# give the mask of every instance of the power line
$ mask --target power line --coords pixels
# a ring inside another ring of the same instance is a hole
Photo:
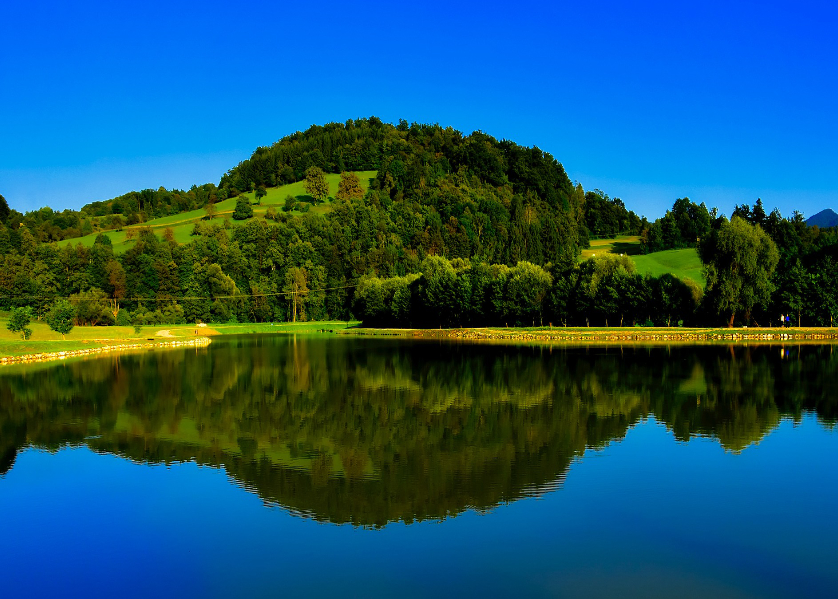
[[[243,293],[232,295],[161,297],[132,297],[114,298],[108,297],[102,299],[121,301],[161,301],[168,302],[172,301],[195,300],[236,299],[252,297],[270,297],[283,296],[290,297],[294,295],[306,295],[312,293],[323,292],[344,289],[354,288],[358,285],[345,285],[295,292],[291,291],[263,293]],[[0,299],[23,299],[27,300],[40,299],[66,299],[77,302],[84,301],[91,301],[80,298],[71,299],[71,296],[47,295],[0,295]]]

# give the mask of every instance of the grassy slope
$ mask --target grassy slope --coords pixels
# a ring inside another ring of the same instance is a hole
[[[191,239],[191,233],[195,223],[205,217],[204,208],[152,220],[142,224],[126,228],[122,231],[108,231],[104,233],[112,240],[115,253],[123,253],[132,246],[134,240],[127,240],[126,230],[150,227],[162,239],[163,231],[168,227],[172,227],[177,243],[188,243]],[[311,202],[311,198],[305,193],[304,182],[299,182],[268,189],[267,194],[262,200],[261,205],[253,205],[254,218],[263,218],[269,207],[274,207],[277,212],[281,212],[287,196],[291,195],[301,202]],[[327,174],[326,178],[330,188],[330,197],[324,202],[310,208],[309,213],[323,215],[330,210],[331,201],[336,193],[340,177],[338,174]],[[236,198],[229,198],[216,204],[217,214],[216,218],[220,223],[225,218],[230,218],[235,208]],[[56,243],[60,247],[70,243],[74,245],[80,243],[84,246],[91,247],[98,233],[66,240]],[[361,181],[362,188],[366,191],[372,178],[376,176],[376,171],[362,171],[357,173]],[[252,191],[244,195],[252,202],[256,201],[254,195]],[[248,222],[231,220],[233,226]],[[302,213],[295,210],[290,213],[298,215]]]
[[[29,326],[33,332],[29,340],[22,340],[20,334],[14,334],[7,330],[8,313],[1,313],[0,318],[0,356],[15,356],[48,352],[68,351],[143,341],[166,341],[169,337],[156,336],[158,331],[168,331],[171,337],[183,339],[194,338],[196,329],[195,325],[155,325],[143,326],[140,333],[135,333],[133,327],[110,326],[106,327],[75,327],[64,341],[60,334],[54,332],[43,322],[33,321]],[[310,333],[322,330],[340,330],[350,326],[356,326],[358,322],[329,321],[323,322],[279,323],[272,325],[268,323],[250,324],[231,324],[211,325],[198,331],[200,335],[260,333]]]
[[[582,251],[581,259],[587,259],[599,254],[607,253],[616,254],[626,254],[630,256],[635,264],[639,273],[657,276],[670,273],[682,279],[691,279],[703,287],[706,283],[702,270],[702,264],[695,249],[668,250],[649,254],[641,254],[639,236],[623,236],[611,239],[592,240],[589,248]]]
[[[690,278],[704,288],[706,281],[702,271],[703,267],[697,252],[693,247],[688,249],[672,250],[657,252],[645,255],[638,255],[632,257],[637,267],[638,272],[658,276],[670,273],[682,279]]]

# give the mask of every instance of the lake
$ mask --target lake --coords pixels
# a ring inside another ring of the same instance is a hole
[[[833,596],[838,585],[838,458],[838,353],[833,345],[554,347],[352,337],[264,335],[216,338],[208,348],[156,351],[0,369],[0,596],[9,597],[394,597],[740,597]]]

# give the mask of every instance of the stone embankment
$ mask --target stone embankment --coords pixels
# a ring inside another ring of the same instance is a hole
[[[732,329],[726,330],[714,329],[704,330],[690,329],[682,331],[674,330],[621,330],[612,332],[601,329],[590,331],[558,329],[544,330],[496,329],[421,329],[405,330],[401,335],[429,338],[449,338],[469,340],[530,341],[566,343],[684,343],[743,342],[826,342],[838,340],[838,329],[816,329]],[[382,334],[397,334],[393,329]]]
[[[146,349],[186,347],[204,347],[210,344],[211,340],[205,336],[192,339],[174,340],[149,343],[130,343],[107,345],[97,347],[55,352],[47,352],[17,356],[10,356],[0,357],[0,364],[10,364],[49,361],[103,354]]]

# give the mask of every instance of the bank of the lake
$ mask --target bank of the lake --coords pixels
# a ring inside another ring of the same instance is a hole
[[[682,344],[749,342],[828,342],[838,340],[838,328],[795,327],[787,328],[693,328],[671,327],[613,327],[609,328],[591,327],[567,328],[546,327],[504,328],[497,327],[440,329],[383,329],[354,327],[340,331],[341,334],[382,336],[394,336],[518,342],[523,341],[561,343],[623,344],[628,343],[653,344]]]
[[[41,322],[31,322],[32,338],[24,340],[6,330],[4,321],[0,318],[0,364],[46,361],[132,350],[207,345],[210,337],[217,335],[278,334],[316,334],[320,333],[367,336],[438,338],[502,342],[539,342],[573,344],[686,344],[758,342],[781,343],[820,343],[838,341],[838,328],[677,328],[598,327],[568,328],[544,327],[506,328],[402,329],[364,328],[356,321],[324,321],[289,323],[248,323],[197,325],[147,325],[137,331],[132,327],[76,327],[63,339]]]
[[[34,321],[28,326],[33,330],[30,339],[22,340],[20,334],[11,333],[6,327],[7,318],[0,318],[0,364],[44,361],[96,355],[113,352],[191,346],[203,346],[209,344],[211,336],[220,335],[280,333],[308,334],[325,330],[339,331],[358,322],[335,321],[291,323],[260,323],[197,325],[145,325],[137,331],[132,327],[109,326],[101,327],[75,327],[65,338],[53,331],[44,322]]]

